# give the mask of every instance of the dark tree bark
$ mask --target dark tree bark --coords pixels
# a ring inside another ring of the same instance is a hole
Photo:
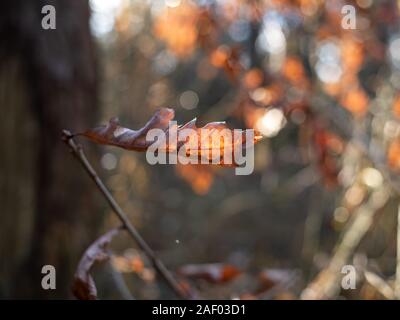
[[[60,139],[62,129],[66,128],[75,131],[90,127],[96,122],[97,108],[97,80],[94,45],[89,30],[89,10],[88,1],[80,0],[31,1],[21,0],[3,0],[0,7],[0,103],[3,113],[0,119],[0,139],[4,153],[0,160],[0,207],[0,297],[47,298],[70,298],[70,286],[74,269],[84,248],[94,239],[98,227],[101,223],[95,192],[86,176],[82,174],[81,169],[71,157]],[[57,272],[57,290],[43,290],[41,286],[41,267],[47,264],[54,265]],[[41,20],[45,16],[41,12],[42,6],[52,4],[56,9],[56,30],[42,30]]]

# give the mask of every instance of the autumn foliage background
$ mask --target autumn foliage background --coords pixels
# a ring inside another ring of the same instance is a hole
[[[79,132],[104,123],[116,115],[124,127],[141,128],[160,106],[174,109],[179,124],[197,117],[199,125],[224,120],[233,128],[255,128],[265,137],[255,148],[255,170],[251,176],[236,176],[233,169],[213,166],[148,165],[144,154],[94,144],[82,138],[78,140],[88,152],[90,160],[134,225],[184,286],[204,298],[283,299],[379,299],[400,297],[400,278],[395,291],[400,157],[400,31],[399,2],[392,0],[322,1],[318,0],[220,1],[214,0],[91,1],[91,19],[87,1],[52,1],[57,9],[57,31],[44,31],[31,26],[40,25],[40,4],[6,1],[1,31],[0,103],[7,115],[0,120],[4,153],[0,160],[2,194],[0,198],[0,297],[72,298],[70,288],[74,271],[83,252],[98,236],[119,223],[60,140],[61,129]],[[172,298],[172,294],[158,278],[149,261],[127,236],[120,235],[112,243],[113,258],[95,268],[93,274],[100,298],[113,299],[133,298],[141,299]],[[40,267],[51,263],[57,268],[57,290],[46,292],[40,289]],[[340,290],[341,266],[353,264],[357,271],[357,289]],[[342,6],[352,4],[357,12],[356,30],[342,29]]]

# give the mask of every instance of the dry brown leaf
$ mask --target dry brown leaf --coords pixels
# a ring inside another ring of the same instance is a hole
[[[155,113],[152,118],[148,121],[144,127],[138,130],[133,130],[120,126],[117,118],[112,118],[107,125],[100,126],[86,131],[84,133],[78,134],[86,137],[95,142],[100,144],[111,145],[134,151],[146,151],[151,142],[146,141],[146,135],[149,130],[156,128],[167,130],[169,122],[174,118],[174,110],[167,108],[162,108]]]
[[[351,89],[346,91],[343,95],[340,101],[344,108],[345,108],[352,113],[354,117],[359,118],[363,116],[367,113],[368,109],[369,100],[368,96],[363,89],[359,88],[354,88],[356,89]]]
[[[397,140],[392,141],[389,146],[387,152],[387,161],[391,169],[396,170],[396,171],[400,169],[400,141],[396,139]]]
[[[107,251],[107,247],[115,235],[118,234],[121,229],[117,228],[109,231],[103,235],[90,245],[83,255],[79,263],[78,267],[74,276],[72,291],[75,297],[80,300],[93,300],[97,299],[97,290],[93,279],[90,274],[90,270],[96,262],[101,262],[109,259],[109,255]]]
[[[232,129],[229,129],[224,122],[211,122],[200,128],[196,127],[196,118],[184,125],[174,128],[169,126],[170,121],[174,118],[174,110],[167,108],[162,108],[156,112],[143,128],[138,130],[134,130],[120,126],[116,117],[111,119],[109,124],[88,130],[77,135],[84,136],[97,143],[102,144],[116,146],[124,149],[145,152],[154,141],[146,141],[146,136],[150,129],[159,129],[163,130],[165,134],[164,141],[157,141],[161,151],[170,152],[175,152],[179,151],[181,147],[185,146],[185,153],[187,157],[193,158],[197,158],[199,161],[205,159],[207,163],[211,163],[215,157],[214,152],[218,150],[221,152],[215,152],[219,158],[218,164],[224,166],[236,166],[234,156],[232,156],[233,163],[223,163],[224,150],[234,153],[235,147],[245,148],[246,144],[246,130],[242,131],[241,135],[235,136]],[[192,129],[193,134],[185,136],[185,140],[178,143],[173,143],[169,141],[169,132],[175,129],[178,136],[182,130],[188,129]],[[258,133],[255,133],[252,144],[254,144],[262,138]],[[212,141],[217,133],[223,135],[223,137]],[[208,130],[206,135],[204,130]],[[225,131],[227,138],[223,134]]]
[[[223,283],[228,282],[236,277],[242,272],[235,267],[231,265],[219,263],[214,264],[192,264],[181,267],[178,271],[179,274],[185,277],[195,279],[202,279],[215,284]]]
[[[177,164],[176,169],[177,174],[184,180],[189,183],[192,189],[195,193],[199,195],[203,195],[207,194],[211,187],[214,181],[214,173],[212,169],[208,166],[204,166],[199,164],[195,165],[187,164],[188,165]]]
[[[287,284],[288,283],[293,280],[296,276],[296,271],[292,270],[282,269],[266,269],[259,273],[259,279],[263,290],[267,290],[277,285]]]
[[[190,56],[196,48],[198,44],[198,40],[201,35],[199,32],[204,31],[198,29],[198,24],[201,17],[201,10],[194,3],[186,2],[171,10],[165,10],[155,19],[153,31],[154,35],[159,39],[163,41],[168,49],[179,58],[184,58]]]

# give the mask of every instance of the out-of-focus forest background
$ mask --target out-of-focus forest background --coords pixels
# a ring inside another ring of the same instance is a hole
[[[119,223],[92,183],[61,141],[61,129],[81,132],[118,116],[123,126],[140,129],[159,107],[173,107],[179,124],[197,117],[199,124],[225,120],[231,128],[256,128],[265,138],[255,146],[255,171],[250,176],[237,176],[233,169],[213,166],[148,165],[145,155],[79,140],[90,160],[134,225],[182,284],[203,298],[284,299],[391,299],[400,297],[400,262],[396,260],[400,237],[397,226],[400,185],[398,174],[400,167],[400,2],[393,0],[324,1],[320,0],[97,0],[6,1],[0,5],[0,138],[2,149],[0,160],[0,298],[72,298],[71,285],[74,272],[83,252],[95,239]],[[126,235],[113,240],[111,260],[96,267],[93,273],[100,299],[150,299],[175,297],[159,278],[146,257]],[[41,267],[48,263],[57,269],[57,290],[41,289]],[[43,31],[41,7],[52,4],[57,9],[57,28]],[[341,286],[343,265],[353,265],[357,272],[356,290],[344,290]],[[352,5],[356,11],[356,29],[343,29],[343,5]]]

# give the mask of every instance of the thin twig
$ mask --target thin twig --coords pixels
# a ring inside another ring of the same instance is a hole
[[[121,208],[97,174],[85,155],[81,146],[76,144],[73,138],[74,137],[68,130],[63,130],[63,140],[69,148],[74,156],[78,160],[94,182],[122,223],[124,227],[137,244],[150,259],[155,269],[165,281],[171,289],[175,292],[177,296],[184,299],[188,299],[189,297],[188,293],[180,286],[169,271],[157,257],[154,252],[145,241],[128,219],[126,213]]]

